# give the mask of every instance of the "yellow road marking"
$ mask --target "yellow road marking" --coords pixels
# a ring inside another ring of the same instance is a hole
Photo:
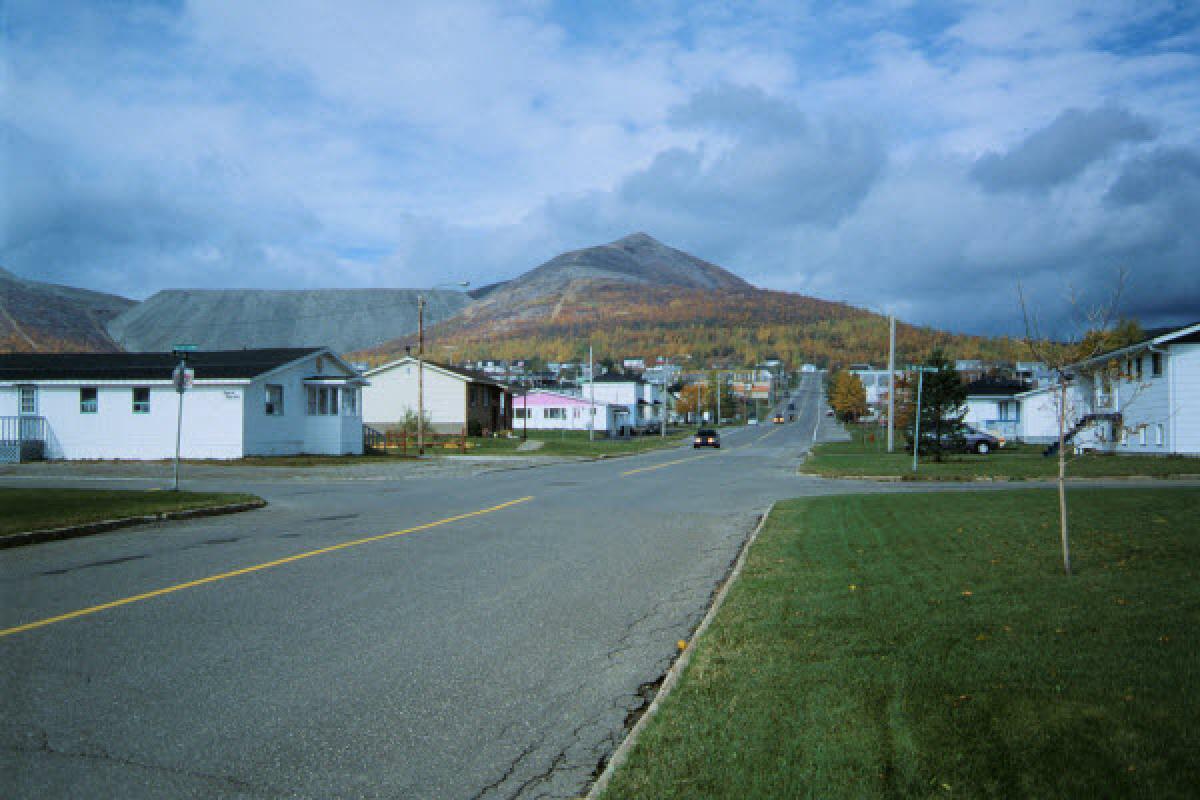
[[[667,467],[673,465],[689,461],[697,460],[717,455],[717,452],[704,455],[696,455],[667,462],[660,464],[639,468],[623,472],[619,475],[623,477],[642,472],[655,470]]]
[[[190,581],[43,619],[6,629],[0,630],[0,637],[6,636],[97,613],[103,611],[207,584],[280,566],[312,557],[433,528],[454,522],[499,511],[533,499],[531,495],[491,507],[450,517],[398,531],[367,537],[297,554],[267,562]]]

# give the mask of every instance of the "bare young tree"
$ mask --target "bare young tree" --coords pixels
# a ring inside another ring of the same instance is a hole
[[[1090,360],[1114,348],[1114,329],[1127,271],[1120,269],[1111,291],[1098,304],[1086,304],[1081,295],[1073,289],[1069,290],[1067,300],[1072,329],[1064,339],[1046,336],[1037,312],[1027,301],[1023,287],[1018,281],[1018,295],[1025,328],[1024,342],[1035,360],[1043,363],[1058,375],[1057,420],[1057,455],[1058,461],[1057,482],[1063,567],[1066,575],[1072,574],[1071,565],[1066,487],[1065,483],[1067,463],[1066,442],[1068,423],[1073,417],[1069,391],[1071,367]]]

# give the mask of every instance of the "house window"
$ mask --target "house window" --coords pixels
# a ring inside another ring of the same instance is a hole
[[[338,415],[338,390],[334,387],[327,387],[307,386],[307,415],[312,416],[325,416]]]
[[[98,390],[94,387],[82,387],[80,390],[80,413],[97,413],[98,409]]]
[[[284,414],[284,407],[283,386],[279,385],[267,384],[265,388],[265,414],[274,416]]]
[[[1135,368],[1136,378],[1140,381],[1143,377],[1143,368],[1144,356],[1139,355],[1135,362]]]
[[[1163,446],[1165,441],[1165,435],[1164,424],[1158,423],[1155,427],[1155,444],[1158,446]]]
[[[565,408],[546,408],[544,411],[544,419],[558,419],[562,420],[566,418],[565,412]]]
[[[514,408],[514,419],[526,419],[528,410],[525,408]]]
[[[36,387],[30,386],[20,386],[18,390],[19,394],[19,414],[24,415],[37,415],[37,396]]]
[[[573,418],[578,419],[581,415],[581,409],[577,407],[573,409]]]
[[[343,413],[347,416],[357,416],[357,390],[350,388],[344,388],[342,392]]]
[[[146,387],[132,388],[132,412],[136,414],[145,414],[150,413],[150,389]]]
[[[1163,360],[1162,353],[1151,353],[1151,374],[1155,377],[1160,377],[1163,373]]]
[[[1143,446],[1147,444],[1148,437],[1147,430],[1147,426],[1144,425],[1139,428],[1139,444]]]

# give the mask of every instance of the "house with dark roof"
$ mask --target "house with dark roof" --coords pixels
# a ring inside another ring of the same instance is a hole
[[[352,367],[327,348],[309,347],[190,352],[185,357],[194,377],[181,402],[172,377],[180,358],[169,352],[0,354],[0,461],[36,457],[55,459],[162,459],[174,457],[177,432],[184,458],[229,459],[252,455],[318,454],[357,454],[363,452],[360,392],[365,382]]]
[[[975,380],[966,384],[966,413],[964,420],[968,425],[988,432],[1009,441],[1014,441],[1020,437],[1021,405],[1018,397],[1031,389],[1031,385],[1023,381],[992,377]]]
[[[407,356],[367,371],[364,376],[370,383],[363,391],[363,416],[365,425],[382,430],[400,428],[407,418],[414,418],[422,401],[419,396],[423,393],[423,409],[430,430],[443,433],[459,433],[465,430],[469,436],[511,430],[513,416],[512,393],[510,389],[483,373],[425,360],[422,366],[415,357]]]
[[[649,383],[637,375],[616,373],[597,375],[593,381],[581,381],[581,396],[591,402],[612,406],[615,417],[613,433],[624,434],[630,431],[656,428],[665,421],[668,406],[665,386]]]

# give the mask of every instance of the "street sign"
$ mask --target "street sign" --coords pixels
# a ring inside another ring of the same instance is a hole
[[[181,394],[192,387],[194,383],[195,373],[194,369],[190,368],[185,368],[177,367],[173,370],[172,381],[176,391]]]
[[[186,352],[194,352],[198,350],[197,345],[193,344],[175,344],[172,348],[173,353]]]

